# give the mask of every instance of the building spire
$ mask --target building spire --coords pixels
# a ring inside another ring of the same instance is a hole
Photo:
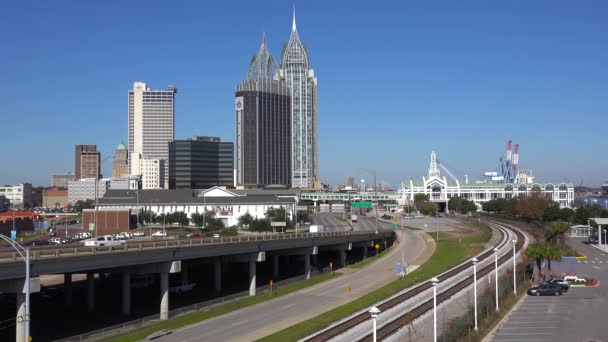
[[[295,4],[294,2],[293,11],[293,18],[292,27],[292,31],[295,32],[297,31],[296,26],[296,21],[295,8]]]
[[[262,42],[261,43],[260,52],[266,51],[267,49],[267,45],[265,32],[263,32]]]
[[[428,176],[429,176],[429,178],[437,177],[438,178],[440,177],[440,173],[438,168],[435,151],[432,151],[431,155],[431,159]]]

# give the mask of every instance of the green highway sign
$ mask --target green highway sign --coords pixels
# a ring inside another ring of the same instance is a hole
[[[90,223],[89,226],[89,231],[94,231],[95,229],[95,225],[94,223]]]
[[[372,205],[371,202],[354,202],[350,205],[354,208],[359,208],[372,209]]]

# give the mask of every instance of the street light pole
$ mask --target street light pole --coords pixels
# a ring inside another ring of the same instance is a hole
[[[476,272],[478,260],[477,258],[473,258],[472,260],[473,264],[473,272],[474,292],[474,325],[475,323],[474,330],[478,332],[478,325],[477,304],[477,274],[476,276],[477,270]]]
[[[496,312],[499,312],[498,285],[498,266],[497,262],[498,258],[498,249],[496,248],[494,248],[495,262],[495,286],[496,306]]]
[[[376,322],[378,315],[381,311],[376,307],[372,307],[368,312],[371,314],[373,330],[373,342],[375,342],[377,341]]]
[[[513,250],[513,291],[514,295],[517,295],[516,276],[516,240],[514,239],[512,240]]]
[[[29,341],[30,337],[30,253],[29,248],[25,248],[14,240],[1,234],[0,235],[0,239],[7,241],[16,252],[21,256],[25,263],[25,277],[26,275],[25,284],[25,302],[24,333],[26,341]]]
[[[431,279],[431,280],[433,287],[433,325],[434,337],[433,342],[437,342],[437,311],[436,294],[436,290],[439,280],[435,277]]]

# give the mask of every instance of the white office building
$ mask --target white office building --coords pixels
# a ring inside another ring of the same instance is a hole
[[[140,82],[135,82],[132,90],[129,90],[128,103],[128,150],[130,154],[130,175],[140,175],[140,167],[133,159],[154,160],[162,160],[164,164],[160,175],[161,187],[168,188],[168,173],[163,170],[167,170],[169,156],[168,143],[174,139],[174,100],[177,89],[171,85],[165,90],[154,90],[147,87],[146,83]]]
[[[5,197],[9,201],[11,206],[17,206],[26,207],[31,205],[32,199],[32,185],[29,183],[23,183],[10,186],[0,186],[0,197]]]
[[[70,204],[74,204],[78,201],[95,200],[95,196],[97,193],[97,198],[103,197],[109,187],[110,181],[109,179],[102,179],[97,181],[91,177],[87,179],[74,180],[68,182],[68,200]]]

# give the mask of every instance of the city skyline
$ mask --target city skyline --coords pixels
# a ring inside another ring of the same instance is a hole
[[[560,181],[565,178],[576,185],[599,186],[608,176],[603,174],[608,162],[599,158],[608,144],[601,135],[592,133],[591,126],[605,117],[606,107],[601,90],[608,88],[606,70],[601,66],[608,53],[601,40],[607,25],[602,19],[607,5],[593,1],[582,7],[545,2],[524,5],[504,4],[492,9],[480,2],[440,6],[384,3],[368,11],[364,3],[349,3],[347,7],[317,3],[298,4],[297,13],[302,36],[312,53],[312,64],[321,75],[319,105],[319,131],[320,179],[326,183],[343,183],[348,175],[366,179],[370,176],[360,169],[374,165],[379,178],[396,187],[400,182],[424,174],[431,149],[460,177],[467,173],[472,181],[497,166],[506,139],[521,143],[521,169],[532,169],[539,181]],[[70,8],[38,8],[29,13],[17,3],[6,11],[5,32],[19,20],[29,28],[16,32],[0,62],[8,68],[0,97],[0,112],[11,116],[17,126],[27,127],[31,138],[5,151],[14,163],[0,170],[0,181],[9,184],[29,182],[35,185],[50,185],[51,174],[72,171],[74,144],[97,144],[102,159],[111,156],[118,142],[127,140],[125,92],[134,81],[143,80],[157,88],[171,83],[181,90],[175,112],[176,140],[196,135],[220,136],[224,141],[234,141],[234,87],[244,76],[242,65],[259,43],[260,32],[266,32],[272,51],[278,51],[291,21],[291,5],[273,2],[258,10],[243,2],[242,9],[260,11],[266,15],[249,19],[246,13],[232,13],[229,8],[194,5],[168,9],[159,4],[145,10],[152,19],[167,10],[181,18],[160,39],[170,44],[171,53],[154,50],[151,37],[128,47],[120,29],[135,33],[144,19],[130,17],[133,7],[113,18],[118,28],[107,27],[97,19],[87,23],[75,14],[92,8],[108,14],[115,8],[78,4]],[[252,29],[247,32],[231,29],[228,24],[212,18],[232,15]],[[39,100],[31,101],[24,93],[51,83],[55,86],[39,93]],[[208,10],[208,23],[195,26],[195,18]],[[7,141],[23,140],[22,132],[8,132]],[[102,175],[111,175],[111,162],[102,165]],[[158,70],[171,56],[179,62]],[[51,60],[40,66],[37,51]],[[58,90],[74,94],[69,103]],[[100,39],[79,43],[86,34]],[[146,56],[145,60],[130,60],[137,52]],[[68,31],[69,25],[83,28],[81,33]],[[59,52],[60,46],[74,48],[71,53]],[[27,82],[36,73],[39,83]],[[46,21],[37,25],[34,19],[43,17]],[[108,49],[109,39],[117,48]],[[223,62],[210,68],[217,58]],[[591,133],[581,138],[580,132]]]

